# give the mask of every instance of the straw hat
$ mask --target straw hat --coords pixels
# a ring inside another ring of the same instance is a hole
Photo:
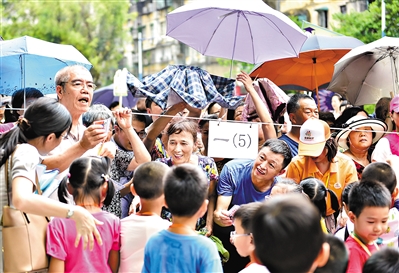
[[[382,120],[376,119],[367,118],[360,116],[353,116],[343,125],[344,129],[339,132],[335,138],[339,146],[345,149],[350,149],[347,145],[347,139],[350,133],[354,130],[363,127],[371,127],[374,134],[372,141],[372,144],[376,142],[384,135],[387,130],[387,125]]]

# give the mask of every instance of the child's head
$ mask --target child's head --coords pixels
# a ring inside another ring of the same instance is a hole
[[[326,188],[323,182],[318,179],[311,177],[301,180],[300,185],[302,186],[304,194],[308,195],[311,202],[315,204],[319,211],[322,217],[326,217],[327,196],[329,193],[331,202],[331,206],[333,210],[338,211],[340,206],[339,201],[335,193],[331,190]]]
[[[271,191],[270,195],[273,196],[280,194],[293,193],[302,193],[302,187],[301,185],[296,183],[295,180],[288,178],[281,178],[273,187]]]
[[[239,209],[235,212],[234,217],[234,223],[235,231],[231,235],[231,241],[236,248],[240,256],[245,257],[249,256],[253,252],[255,248],[253,241],[251,221],[257,209],[261,207],[262,203],[258,202],[254,202],[242,205],[241,205]]]
[[[346,214],[350,213],[349,212],[349,205],[348,207],[349,201],[349,195],[350,191],[354,185],[358,184],[359,182],[355,181],[357,182],[354,182],[347,184],[343,190],[341,198],[342,202],[342,208],[345,209]]]
[[[325,242],[325,237],[320,224],[320,215],[314,205],[302,195],[293,193],[291,194],[279,195],[270,199],[263,203],[260,208],[256,211],[252,221],[253,232],[256,256],[260,259],[261,263],[267,267],[272,272],[306,272],[313,271],[315,267],[324,265],[327,261],[329,254],[329,246]]]
[[[331,234],[326,234],[326,241],[330,246],[330,253],[329,258],[326,264],[322,267],[317,268],[313,273],[345,273],[347,269],[349,257],[349,254],[344,242],[340,238],[336,237]]]
[[[399,254],[398,250],[390,247],[388,247],[374,253],[365,263],[363,269],[362,273],[399,273]]]
[[[365,167],[365,168],[362,173],[362,180],[372,180],[380,182],[386,186],[391,194],[392,196],[395,192],[395,190],[397,185],[397,181],[395,172],[389,164],[382,162],[374,162]]]
[[[151,161],[143,164],[138,167],[135,171],[133,177],[133,184],[135,193],[142,199],[152,200],[158,198],[163,195],[164,191],[163,178],[169,167],[163,163]]]
[[[172,216],[185,217],[191,217],[198,213],[203,215],[206,211],[207,203],[206,199],[208,191],[208,184],[207,179],[203,171],[197,166],[190,164],[183,164],[176,166],[169,169],[164,178],[164,190],[165,200],[168,208],[171,212]]]
[[[374,241],[387,230],[387,223],[391,201],[391,196],[387,188],[383,184],[373,181],[365,180],[360,183],[354,185],[349,194],[349,218],[354,224],[354,233],[358,236],[366,243]]]
[[[69,174],[62,180],[58,189],[58,197],[61,202],[66,203],[67,189],[71,195],[72,194],[76,204],[85,204],[86,200],[91,197],[95,205],[109,205],[115,193],[115,189],[113,184],[108,175],[110,168],[110,159],[107,157],[82,157],[73,161],[69,169]]]

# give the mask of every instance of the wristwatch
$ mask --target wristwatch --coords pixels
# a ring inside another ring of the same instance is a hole
[[[71,218],[74,214],[74,210],[75,209],[72,208],[68,209],[68,211],[66,217],[67,219]]]

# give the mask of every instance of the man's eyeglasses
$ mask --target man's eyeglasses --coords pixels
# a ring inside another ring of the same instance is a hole
[[[143,131],[145,130],[137,132],[135,129],[135,131],[139,137],[139,138],[143,139],[147,136],[147,132]]]
[[[236,233],[236,231],[231,231],[230,234],[230,238],[234,240],[236,237],[249,236],[251,235],[251,233],[239,234]]]
[[[70,82],[61,82],[61,84],[63,84],[67,83],[71,84],[74,89],[80,90],[86,87],[86,89],[90,91],[94,91],[95,90],[97,86],[92,82],[88,82],[77,80]]]

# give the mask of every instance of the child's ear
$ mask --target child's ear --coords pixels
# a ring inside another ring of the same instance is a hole
[[[356,215],[351,211],[349,211],[348,216],[352,223],[354,223],[356,218]]]
[[[327,242],[323,243],[320,251],[313,264],[312,268],[322,267],[326,265],[330,256],[330,246]],[[309,271],[312,272],[314,271]]]
[[[137,196],[137,194],[134,187],[134,186],[133,182],[130,186],[130,192],[131,192],[133,196]]]
[[[108,189],[108,183],[109,183],[107,180],[106,183],[105,181],[101,187],[101,201],[102,203],[105,199],[107,195]]]
[[[203,215],[206,213],[208,204],[210,202],[206,199],[205,199],[198,212],[199,217],[205,216]]]
[[[55,137],[56,139],[56,135],[53,133],[50,134],[46,137],[46,141],[50,141],[54,139]]]
[[[398,188],[395,188],[394,192],[392,194],[392,199],[395,200],[396,200],[398,196],[399,190]]]
[[[70,183],[68,181],[67,183],[67,190],[69,194],[73,195],[74,191],[74,190]]]

